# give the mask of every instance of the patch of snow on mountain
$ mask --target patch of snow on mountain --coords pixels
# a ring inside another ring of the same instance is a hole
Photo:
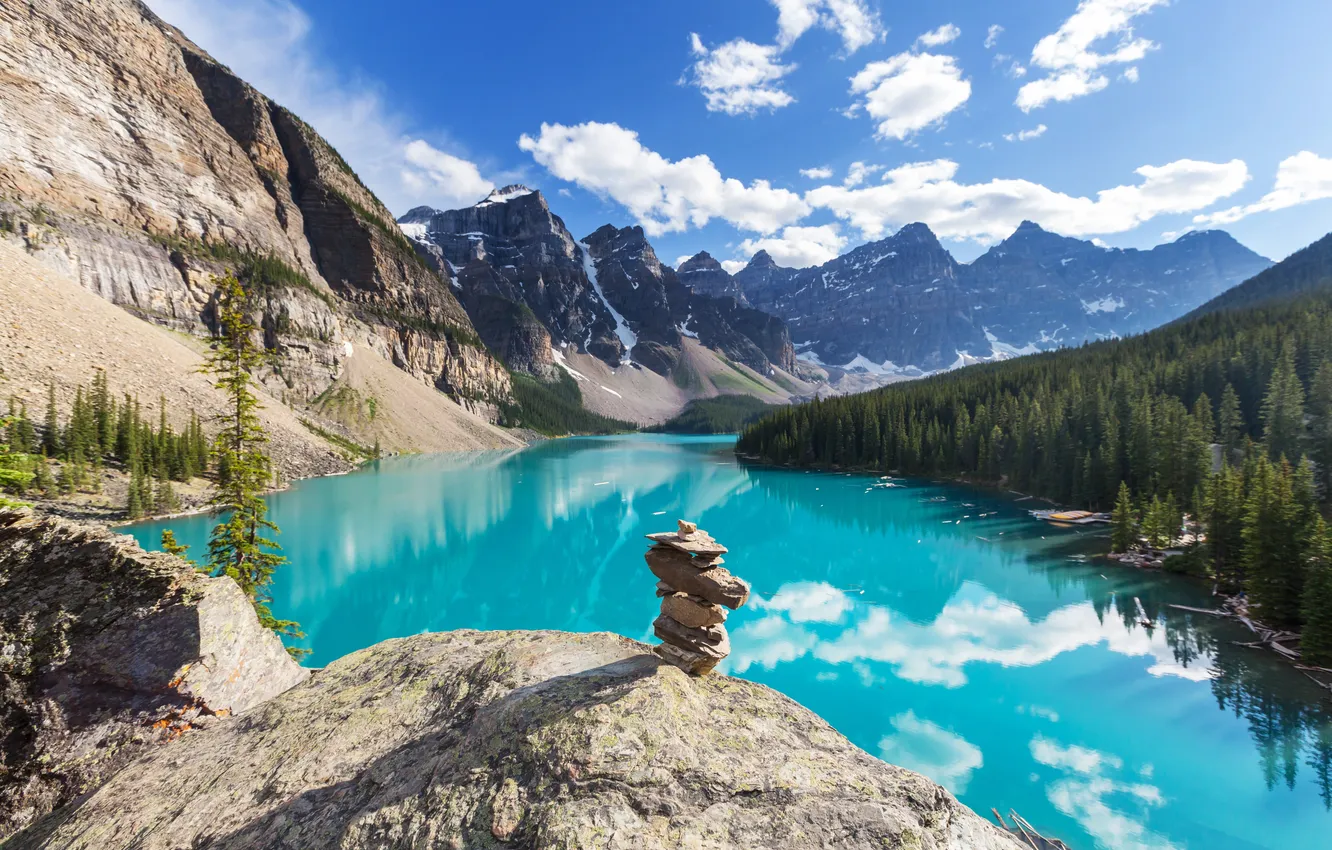
[[[501,203],[505,203],[516,198],[532,194],[535,191],[521,186],[512,186],[502,190],[498,189],[494,190],[481,202],[476,206],[483,207]]]
[[[631,351],[637,343],[637,338],[625,319],[610,303],[606,298],[598,279],[595,263],[589,247],[583,243],[578,243],[581,253],[584,270],[597,296],[607,308],[616,324],[615,331],[625,349],[625,353],[621,360],[621,364],[628,364]]]
[[[986,328],[984,333],[991,346],[991,360],[1001,360],[1038,353],[1042,350],[1033,343],[1029,343],[1021,348],[1002,342]]]
[[[1100,312],[1111,313],[1116,311],[1125,307],[1125,303],[1121,297],[1111,297],[1107,296],[1095,301],[1082,301],[1082,305],[1085,312],[1090,315]]]
[[[576,380],[584,381],[588,380],[586,376],[571,367],[567,362],[562,351],[552,346],[551,352],[556,364],[562,368],[572,377]]]
[[[427,240],[427,224],[424,222],[399,223],[400,230],[409,238],[414,240],[423,242]]]
[[[683,336],[694,339],[699,339],[697,332],[689,329],[689,324],[693,321],[692,313],[690,313],[685,320],[677,325],[677,329]]]

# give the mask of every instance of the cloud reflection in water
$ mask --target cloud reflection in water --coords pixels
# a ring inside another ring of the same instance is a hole
[[[1009,667],[1032,667],[1084,646],[1102,644],[1117,654],[1154,659],[1149,674],[1176,676],[1197,681],[1212,678],[1210,659],[1203,657],[1187,667],[1177,662],[1163,631],[1129,627],[1116,617],[1099,618],[1090,601],[1057,608],[1042,620],[1032,621],[1023,610],[974,583],[964,583],[931,624],[912,622],[886,606],[858,603],[855,597],[824,582],[785,583],[771,598],[756,597],[751,604],[765,615],[740,626],[731,633],[734,652],[728,669],[739,675],[754,664],[766,669],[809,655],[832,664],[875,662],[891,665],[895,676],[913,682],[956,688],[966,684],[965,667],[974,663],[991,663]]]

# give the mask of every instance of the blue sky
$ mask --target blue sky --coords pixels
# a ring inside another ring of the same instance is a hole
[[[763,246],[785,265],[811,265],[919,219],[930,224],[959,259],[971,259],[1028,217],[1053,230],[1122,247],[1149,247],[1191,228],[1220,227],[1277,260],[1332,229],[1332,117],[1323,88],[1332,76],[1332,4],[1322,0],[937,0],[928,4],[881,0],[680,0],[672,2],[456,2],[333,0],[148,0],[153,8],[267,94],[301,114],[329,138],[397,215],[418,203],[445,208],[476,202],[493,186],[518,181],[541,189],[579,239],[604,223],[644,225],[664,262],[705,250],[735,265]]]

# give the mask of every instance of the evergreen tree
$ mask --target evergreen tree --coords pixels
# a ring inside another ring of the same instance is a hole
[[[1224,450],[1224,457],[1227,462],[1233,462],[1235,453],[1242,449],[1247,432],[1247,428],[1241,408],[1239,398],[1233,386],[1227,381],[1221,398],[1218,417],[1218,439]]]
[[[1271,458],[1277,460],[1284,457],[1293,462],[1301,458],[1304,429],[1304,391],[1295,369],[1295,359],[1293,347],[1288,344],[1283,349],[1277,367],[1272,376],[1262,407],[1262,417],[1264,425],[1264,440]]]
[[[1310,554],[1302,603],[1304,623],[1301,636],[1301,655],[1304,663],[1316,666],[1332,667],[1332,536],[1325,521],[1320,516],[1316,521],[1310,544]]]
[[[195,563],[188,556],[189,546],[178,542],[172,530],[168,529],[162,532],[160,544],[162,551],[174,556],[179,557],[193,565]]]
[[[1228,464],[1210,479],[1203,497],[1202,521],[1206,536],[1206,549],[1213,576],[1230,589],[1241,589],[1244,584],[1244,553],[1243,522],[1245,503],[1243,481],[1238,472]]]
[[[263,448],[268,439],[257,414],[260,404],[252,389],[251,370],[262,364],[262,353],[253,340],[257,329],[249,316],[250,300],[239,281],[230,274],[219,283],[216,306],[217,332],[205,367],[214,377],[214,386],[223,391],[227,401],[227,412],[222,418],[214,449],[220,469],[225,469],[225,477],[220,476],[212,503],[226,514],[226,518],[215,526],[210,537],[207,565],[213,574],[230,575],[249,597],[263,625],[289,637],[302,637],[296,622],[275,619],[269,607],[271,582],[276,569],[286,561],[270,535],[278,534],[277,526],[267,518],[267,507],[261,495],[273,478],[269,459]]]
[[[0,421],[0,508],[13,506],[19,503],[14,500],[8,499],[4,494],[22,495],[33,481],[34,475],[29,469],[30,463],[26,453],[11,446],[9,436],[14,430],[14,419],[4,416]]]
[[[1312,419],[1309,437],[1310,456],[1317,463],[1319,470],[1319,483],[1325,498],[1332,497],[1332,361],[1324,363],[1317,371],[1313,380],[1309,397],[1309,411]]]
[[[1263,457],[1259,462],[1251,484],[1243,525],[1246,570],[1251,597],[1261,609],[1260,618],[1271,625],[1283,627],[1298,627],[1301,616],[1301,601],[1307,533],[1305,527],[1309,517],[1297,498],[1294,469],[1284,460],[1279,468]]]
[[[127,494],[126,514],[129,519],[136,519],[142,517],[145,511],[145,505],[142,495],[143,488],[142,483],[142,465],[136,461],[130,465],[130,477]]]
[[[13,451],[26,454],[35,454],[40,451],[40,443],[37,437],[35,428],[28,418],[26,404],[17,401],[11,397],[9,423],[6,427],[7,440]]]
[[[42,448],[48,457],[59,457],[62,447],[60,441],[60,432],[55,384],[53,379],[48,386],[48,402],[44,422],[42,440]]]
[[[47,496],[55,494],[55,483],[46,454],[43,452],[37,456],[33,486]]]
[[[1133,508],[1131,493],[1126,483],[1121,482],[1119,491],[1112,517],[1112,548],[1114,552],[1122,553],[1130,550],[1136,544],[1138,537],[1138,526],[1137,517]]]

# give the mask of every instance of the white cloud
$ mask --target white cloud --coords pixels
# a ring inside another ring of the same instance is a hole
[[[831,177],[834,173],[832,168],[827,166],[819,166],[806,169],[800,169],[800,174],[804,177],[815,180],[825,180]]]
[[[613,123],[590,122],[572,126],[542,123],[539,136],[522,135],[518,145],[555,176],[623,204],[652,237],[690,227],[702,227],[714,218],[724,219],[739,229],[768,234],[802,219],[811,209],[798,193],[772,187],[768,181],[756,180],[747,186],[734,178],[724,178],[709,157],[701,154],[672,162],[641,144],[636,133]]]
[[[797,67],[793,64],[781,64],[779,47],[752,43],[744,39],[735,39],[712,49],[706,47],[697,34],[691,34],[691,49],[696,59],[692,69],[691,83],[704,93],[708,110],[733,115],[753,114],[762,109],[777,109],[793,103],[795,98],[780,88],[779,81]]]
[[[952,23],[947,23],[918,37],[915,45],[927,48],[938,47],[949,43],[960,37],[962,30]]]
[[[877,122],[877,135],[882,138],[904,139],[921,130],[941,122],[949,114],[963,105],[971,95],[971,83],[964,79],[955,57],[923,53],[906,52],[881,61],[871,62],[851,79],[851,92],[864,98],[853,105],[852,112],[862,109]]]
[[[751,256],[761,250],[766,250],[778,265],[793,268],[804,268],[821,265],[837,257],[849,242],[841,233],[837,223],[815,226],[790,226],[783,229],[779,236],[772,236],[755,239],[747,239],[741,243],[738,249],[744,256]]]
[[[747,262],[742,260],[722,260],[721,264],[724,270],[731,274],[735,274],[747,266]]]
[[[1048,71],[1048,76],[1024,85],[1019,92],[1015,103],[1026,112],[1041,107],[1052,101],[1066,101],[1102,90],[1110,81],[1100,70],[1109,65],[1136,63],[1157,46],[1149,40],[1135,37],[1132,28],[1133,19],[1169,2],[1169,0],[1081,0],[1074,14],[1064,21],[1057,31],[1041,39],[1032,51],[1031,64]],[[1119,37],[1117,42],[1107,53],[1092,50],[1097,43],[1113,36]]]
[[[1047,798],[1062,813],[1074,819],[1102,846],[1125,850],[1175,850],[1176,846],[1163,836],[1150,830],[1146,824],[1151,809],[1162,806],[1166,800],[1156,786],[1141,782],[1128,782],[1114,777],[1123,769],[1123,761],[1115,756],[1078,745],[1065,746],[1038,735],[1029,743],[1032,756],[1037,763],[1063,772],[1063,776],[1046,787]],[[1150,766],[1146,766],[1140,775],[1151,776]]]
[[[1332,159],[1324,159],[1309,151],[1303,151],[1284,160],[1279,164],[1274,189],[1254,204],[1233,207],[1211,214],[1196,216],[1193,221],[1199,225],[1229,224],[1256,213],[1275,211],[1323,199],[1332,198]]]
[[[686,262],[691,259],[693,255],[680,255],[676,260],[675,264],[675,268],[677,269]]]
[[[863,183],[868,176],[883,170],[883,166],[879,165],[869,165],[860,161],[855,161],[849,166],[847,174],[843,182],[843,186],[852,187],[857,186]]]
[[[483,177],[478,168],[474,163],[439,150],[423,140],[418,139],[410,142],[403,149],[408,166],[400,173],[404,185],[418,190],[424,194],[433,191],[438,195],[445,193],[464,203],[473,203],[481,200],[495,188],[494,183]]]
[[[489,191],[490,183],[473,163],[440,149],[443,143],[438,132],[422,132],[411,120],[387,107],[376,85],[347,79],[336,62],[321,56],[310,40],[312,24],[308,16],[291,0],[235,0],[226,4],[199,0],[148,0],[154,11],[270,98],[307,120],[338,150],[389,209],[400,213],[417,204],[445,206],[475,203]]]
[[[880,739],[879,755],[885,761],[922,774],[946,788],[955,795],[964,793],[973,772],[983,766],[983,754],[981,749],[956,733],[916,716],[913,710],[895,716],[890,722],[897,733]]]
[[[1133,83],[1139,82],[1140,76],[1140,72],[1137,66],[1131,66],[1124,71],[1121,75],[1121,79]]]
[[[1124,232],[1158,215],[1198,211],[1240,190],[1250,178],[1244,161],[1217,163],[1181,160],[1161,166],[1143,166],[1135,172],[1142,178],[1137,185],[1126,185],[1100,191],[1095,198],[1071,196],[1023,179],[996,179],[973,185],[955,180],[959,165],[949,159],[903,165],[886,173],[882,184],[860,188],[826,185],[807,192],[804,199],[814,208],[825,208],[862,231],[867,238],[878,238],[892,225],[924,220],[941,238],[995,240],[1007,236],[1024,218],[1046,224],[1064,234],[1077,236]]]
[[[816,26],[835,32],[841,37],[845,50],[850,54],[882,37],[883,31],[878,17],[864,0],[770,0],[778,11],[778,44],[784,51],[806,32]]]
[[[1004,30],[1003,26],[996,24],[988,27],[987,34],[983,45],[988,49],[993,49],[997,44],[1000,36]]]
[[[1003,135],[1005,140],[1011,142],[1019,142],[1037,138],[1043,135],[1049,128],[1044,124],[1040,124],[1036,127],[1031,129]]]
[[[877,17],[862,0],[771,0],[779,12],[777,44],[758,44],[739,37],[709,49],[696,32],[690,35],[691,50],[695,60],[685,80],[700,89],[705,97],[708,110],[733,115],[751,115],[763,110],[774,110],[790,105],[796,99],[781,87],[781,80],[795,70],[797,65],[782,62],[782,56],[802,34],[817,26],[836,32],[841,36],[847,55],[881,37],[882,30]]]

